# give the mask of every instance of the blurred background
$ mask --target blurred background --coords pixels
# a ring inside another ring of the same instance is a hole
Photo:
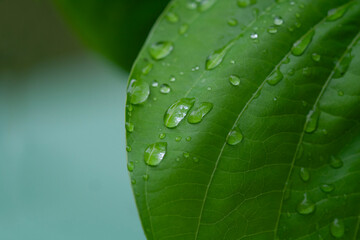
[[[127,78],[130,67],[155,19],[166,5],[167,0],[155,1],[95,0],[54,0],[55,4],[47,0],[0,0],[0,9],[0,240],[7,240],[114,239],[145,239],[137,212],[126,168],[124,117]]]

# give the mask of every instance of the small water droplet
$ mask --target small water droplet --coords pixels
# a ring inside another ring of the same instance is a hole
[[[163,59],[169,55],[172,51],[174,47],[173,48],[173,43],[168,41],[160,41],[160,42],[153,43],[149,49],[150,54],[155,60],[159,60]]]
[[[310,200],[308,198],[306,193],[304,193],[304,197],[302,201],[298,204],[296,209],[298,213],[302,214],[303,215],[308,215],[312,213],[316,210],[316,204]]]
[[[238,24],[238,23],[237,19],[233,18],[230,18],[230,20],[229,18],[227,22],[229,26],[237,26]]]
[[[291,68],[290,68],[287,73],[289,76],[293,76],[295,73],[295,69]]]
[[[340,19],[346,12],[348,8],[348,6],[344,7],[342,7],[334,9],[329,10],[328,13],[327,21],[334,21]]]
[[[344,94],[344,92],[340,90],[339,89],[338,94],[339,96],[343,96]]]
[[[298,28],[299,28],[303,25],[301,23],[296,21],[295,23],[295,27]]]
[[[212,110],[213,106],[213,104],[208,102],[201,102],[198,107],[191,112],[188,117],[188,122],[192,124],[200,123],[207,114]]]
[[[231,64],[235,64],[236,62],[233,60],[230,61]]]
[[[187,6],[187,8],[191,10],[195,10],[197,7],[197,3],[194,1],[189,1],[186,6]]]
[[[127,145],[126,147],[126,151],[129,152],[133,151],[132,150],[131,146]]]
[[[145,76],[146,75],[152,70],[153,66],[153,64],[152,63],[148,63],[142,70],[142,72]]]
[[[188,152],[184,152],[183,155],[185,158],[189,158],[190,154]]]
[[[127,168],[129,172],[133,172],[134,168],[134,162],[130,161],[127,163]]]
[[[305,129],[306,134],[307,133],[312,133],[317,129],[318,121],[320,115],[320,111],[316,110],[311,110],[307,116],[307,121]]]
[[[189,27],[189,25],[185,23],[181,25],[178,32],[179,32],[180,35],[182,35],[186,33]]]
[[[291,50],[293,55],[298,56],[302,55],[311,42],[315,32],[313,30],[309,33],[303,38],[294,43],[292,50]]]
[[[290,26],[287,28],[290,32],[293,32],[294,30],[294,28]]]
[[[160,133],[159,136],[160,139],[164,139],[166,136],[166,134],[164,133]]]
[[[343,237],[344,233],[345,233],[345,229],[343,220],[341,220],[337,218],[335,218],[330,225],[330,232],[332,236],[336,238],[340,238]]]
[[[267,30],[267,32],[273,34],[277,33],[277,31],[278,31],[276,27],[272,26],[270,26]]]
[[[181,136],[177,136],[175,139],[176,142],[180,142],[182,138]]]
[[[244,8],[254,4],[256,4],[256,0],[237,0],[237,4],[240,8]]]
[[[134,124],[128,121],[126,121],[125,126],[126,130],[131,133],[132,132],[134,131]]]
[[[199,160],[197,157],[193,157],[193,161],[196,163],[200,161]]]
[[[173,12],[168,12],[165,17],[166,17],[167,21],[171,23],[175,23],[179,21],[179,19],[178,15]]]
[[[240,82],[241,81],[239,77],[235,75],[231,75],[229,78],[229,83],[230,81],[231,85],[235,86],[239,86]]]
[[[144,156],[144,160],[147,165],[152,166],[156,166],[160,164],[166,154],[167,147],[167,143],[165,142],[157,142],[155,143],[150,145],[145,149]]]
[[[131,182],[134,186],[136,184],[136,180],[134,179],[132,179]]]
[[[290,63],[290,59],[291,58],[287,57],[281,62],[284,64],[286,64]]]
[[[266,80],[268,84],[273,86],[277,84],[283,79],[283,75],[279,68],[275,70]]]
[[[196,100],[193,98],[181,98],[171,105],[167,110],[164,116],[164,123],[166,127],[171,128],[175,128],[186,116]]]
[[[303,181],[306,182],[310,179],[310,173],[308,169],[306,168],[300,168],[300,176]]]
[[[170,82],[175,82],[176,80],[177,79],[173,76],[170,77]]]
[[[151,85],[153,87],[158,87],[159,84],[155,79]]]
[[[243,137],[243,136],[239,128],[236,127],[232,130],[231,130],[227,137],[227,144],[232,145],[236,145],[242,141]]]
[[[235,41],[231,41],[223,47],[217,50],[210,54],[206,60],[206,70],[211,70],[215,68],[221,63],[222,63],[223,59],[224,58],[226,54],[233,45]]]
[[[207,90],[210,91],[213,89],[211,87],[207,87]]]
[[[281,26],[284,22],[284,21],[281,17],[277,16],[276,18],[275,16],[273,23],[278,26]]]
[[[319,62],[321,58],[321,56],[319,54],[315,53],[312,54],[312,58],[315,62]]]
[[[251,33],[250,36],[250,38],[254,40],[257,39],[258,39],[258,34],[256,33]]]
[[[303,68],[303,72],[302,70],[304,76],[308,77],[309,76],[311,75],[311,68],[307,67]]]
[[[342,167],[343,166],[343,162],[341,158],[335,156],[331,156],[330,159],[330,166],[333,168],[337,169]]]
[[[146,173],[144,176],[143,174],[143,179],[146,181],[148,181],[149,177],[148,173],[147,175]]]
[[[160,92],[164,94],[166,94],[170,93],[171,89],[169,85],[167,84],[162,84],[160,87]]]
[[[352,52],[348,52],[339,63],[336,67],[335,70],[335,72],[333,78],[341,78],[346,72],[349,67],[353,57],[354,56],[350,53]]]
[[[199,1],[198,6],[198,10],[201,12],[203,12],[207,10],[212,7],[217,0],[197,0]]]
[[[196,66],[192,68],[192,71],[197,71],[201,68],[198,66]]]
[[[333,184],[324,184],[320,186],[320,188],[323,192],[328,193],[332,192],[335,188]]]
[[[192,138],[189,136],[187,138],[186,136],[186,141],[189,141],[187,142],[191,141]]]
[[[132,79],[130,82],[128,89],[128,94],[129,100],[131,104],[138,104],[142,103],[146,101],[150,93],[150,89],[148,84],[145,82]]]

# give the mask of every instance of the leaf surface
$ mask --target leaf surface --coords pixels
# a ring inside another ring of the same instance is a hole
[[[137,204],[147,239],[359,239],[360,209],[360,124],[360,1],[326,0],[279,1],[209,0],[191,2],[175,0],[167,8],[154,27],[134,65],[130,79],[150,86],[150,93],[143,102],[133,105],[127,101],[126,123],[134,127],[127,132],[128,162],[135,166],[130,172]],[[155,167],[147,165],[144,160],[144,151],[154,143],[167,142],[166,152]],[[176,25],[168,20],[167,14],[176,14],[180,20]],[[163,119],[171,105],[171,124]],[[154,57],[154,46],[162,58]],[[204,102],[212,105],[202,112]],[[186,99],[195,99],[193,104],[187,104]],[[192,122],[193,115],[201,121]]]

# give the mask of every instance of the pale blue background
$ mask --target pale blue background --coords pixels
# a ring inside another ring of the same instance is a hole
[[[138,215],[136,209],[126,168],[124,121],[125,91],[127,74],[98,56],[80,54],[78,55],[44,62],[26,70],[0,72],[0,240],[81,240],[144,239]]]

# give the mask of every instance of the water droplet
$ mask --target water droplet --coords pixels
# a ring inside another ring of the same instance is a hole
[[[289,25],[288,30],[291,32],[295,31],[294,30],[294,28],[290,26]]]
[[[230,20],[229,18],[227,22],[229,26],[237,26],[238,24],[238,23],[237,19],[233,18],[230,18]]]
[[[305,129],[306,134],[307,133],[311,133],[315,131],[317,129],[318,121],[320,115],[320,111],[316,110],[311,110],[307,116],[307,121]]]
[[[293,76],[295,73],[295,69],[291,68],[290,68],[287,73],[289,76]]]
[[[186,136],[186,141],[189,141],[187,142],[191,141],[192,138],[189,136],[187,138]]]
[[[138,104],[142,103],[146,101],[150,93],[150,89],[148,84],[145,82],[132,79],[130,82],[128,89],[128,96],[131,104]]]
[[[353,57],[354,56],[350,53],[352,52],[348,52],[339,63],[337,67],[335,68],[335,72],[333,77],[336,78],[341,78],[346,72],[349,67]]]
[[[136,180],[134,179],[132,179],[131,182],[133,185],[136,184]]]
[[[239,77],[235,75],[231,75],[229,78],[229,82],[234,86],[239,86],[240,82],[241,81]]]
[[[282,61],[282,64],[286,64],[290,63],[290,59],[291,58],[287,57]]]
[[[166,94],[170,93],[171,89],[169,85],[167,84],[162,84],[160,87],[160,92],[164,94]]]
[[[196,66],[192,68],[192,71],[197,71],[201,68],[198,66]]]
[[[179,34],[182,35],[186,33],[189,27],[189,25],[185,23],[181,25],[179,29]]]
[[[236,145],[242,141],[243,137],[243,136],[239,128],[236,127],[232,130],[231,130],[227,137],[227,143],[230,145]]]
[[[278,31],[276,27],[272,26],[270,26],[267,30],[267,32],[273,34],[277,33],[277,31]]]
[[[166,127],[171,128],[175,128],[186,116],[196,100],[193,98],[181,98],[171,105],[167,110],[164,116],[164,123]]]
[[[134,168],[134,163],[131,161],[130,160],[127,164],[127,168],[129,172],[133,172]]]
[[[303,75],[307,77],[311,75],[311,68],[307,67],[306,67],[304,68],[303,69]]]
[[[307,215],[313,213],[316,209],[316,204],[310,200],[308,198],[306,193],[304,193],[304,197],[302,201],[297,205],[297,212],[303,215]]]
[[[233,45],[235,41],[231,41],[223,47],[215,51],[209,55],[206,61],[206,70],[211,70],[217,67],[223,60],[226,54]]]
[[[235,64],[236,62],[233,60],[230,61],[231,64]]]
[[[330,225],[330,232],[332,236],[336,238],[340,238],[343,237],[345,230],[344,224],[343,220],[341,220],[337,218],[335,218]]]
[[[237,4],[240,8],[244,8],[254,4],[256,4],[256,0],[237,0]]]
[[[131,104],[130,104],[126,105],[126,107],[127,111],[132,112],[133,110],[133,105]]]
[[[337,169],[342,167],[343,166],[343,162],[341,158],[335,156],[331,156],[330,161],[330,166],[333,168]]]
[[[189,1],[186,6],[187,6],[188,9],[193,10],[197,8],[197,3],[193,1]]]
[[[273,23],[278,26],[282,25],[284,22],[284,20],[280,17],[276,16],[278,17],[275,17]]]
[[[155,79],[151,85],[153,87],[158,87],[159,84]]]
[[[210,87],[208,87],[207,90],[210,91],[213,89]]]
[[[166,153],[167,147],[167,143],[165,142],[156,142],[156,143],[149,145],[146,149],[144,153],[144,160],[147,165],[152,166],[156,166],[160,164],[160,163],[163,159]]]
[[[335,188],[333,184],[324,184],[320,186],[320,188],[323,192],[328,193],[332,192]]]
[[[178,15],[173,12],[168,12],[165,17],[166,17],[167,21],[169,21],[171,23],[175,23],[179,21],[179,19]]]
[[[196,163],[200,161],[199,160],[197,157],[193,157],[193,161]]]
[[[175,82],[176,80],[177,79],[173,76],[170,77],[170,82]]]
[[[321,56],[319,54],[315,53],[312,54],[312,58],[315,62],[319,62],[321,58]]]
[[[183,155],[185,158],[189,158],[190,154],[188,152],[184,152]]]
[[[148,63],[142,70],[142,72],[145,76],[146,75],[152,70],[153,66],[153,64],[152,63]]]
[[[148,173],[147,175],[146,173],[144,176],[143,174],[143,179],[146,181],[148,181],[149,177]]]
[[[175,139],[176,142],[180,142],[182,138],[181,136],[177,136]]]
[[[258,34],[256,33],[252,33],[251,35],[250,33],[250,38],[254,40],[257,39],[258,39]]]
[[[303,181],[306,182],[310,179],[310,173],[308,169],[306,168],[300,168],[300,176]]]
[[[338,94],[339,96],[343,96],[344,94],[344,92],[340,90],[339,89]]]
[[[166,134],[164,133],[160,133],[159,136],[160,139],[164,139],[166,136]]]
[[[296,21],[295,23],[295,27],[298,28],[302,27],[301,26],[301,23]]]
[[[348,6],[344,7],[342,7],[334,9],[329,10],[328,13],[327,21],[334,21],[340,19],[346,12],[348,8]]]
[[[294,43],[292,50],[291,50],[293,55],[298,56],[302,55],[311,42],[315,32],[313,30],[309,33],[303,38]]]
[[[126,121],[125,126],[126,130],[131,133],[132,132],[134,131],[134,124],[128,121]]]
[[[159,60],[163,59],[169,55],[172,51],[174,47],[173,48],[173,43],[168,41],[161,41],[153,44],[151,46],[149,50],[150,54],[155,60]]]
[[[218,0],[199,0],[198,6],[198,10],[201,12],[203,12],[207,10],[214,5],[214,3]]]
[[[131,146],[127,145],[126,147],[126,151],[129,152],[133,151],[132,150]]]
[[[277,69],[272,73],[271,74],[266,80],[268,84],[273,86],[277,84],[283,79],[283,75],[279,68]]]
[[[200,123],[207,114],[212,110],[213,106],[213,104],[208,102],[203,102],[199,104],[199,106],[190,113],[187,120],[188,120],[188,122],[193,124],[198,123]]]

